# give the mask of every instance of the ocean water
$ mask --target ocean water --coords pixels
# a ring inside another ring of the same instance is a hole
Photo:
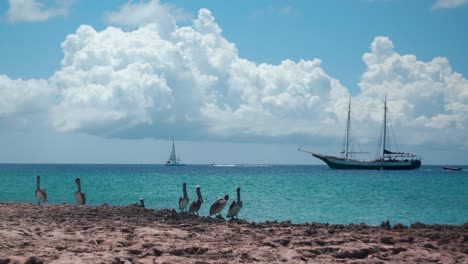
[[[443,171],[440,166],[422,166],[419,170],[403,171],[332,170],[325,166],[264,166],[258,165],[226,167],[215,167],[207,165],[189,165],[181,167],[165,167],[161,165],[96,165],[0,164],[0,202],[37,202],[34,195],[36,175],[41,175],[41,187],[47,190],[49,203],[60,204],[65,202],[74,203],[75,177],[81,177],[82,191],[86,193],[88,204],[99,205],[106,203],[113,205],[126,205],[137,201],[142,196],[148,208],[177,208],[179,198],[182,194],[182,183],[186,181],[190,202],[196,199],[195,187],[200,184],[204,202],[199,214],[207,216],[211,203],[227,194],[231,195],[228,204],[236,197],[235,187],[241,186],[241,196],[244,206],[239,214],[239,218],[254,221],[290,220],[295,223],[314,222],[343,223],[364,223],[377,225],[386,220],[396,223],[408,224],[418,222],[448,224],[462,224],[468,222],[468,167],[456,172]],[[227,215],[227,207],[222,214]]]

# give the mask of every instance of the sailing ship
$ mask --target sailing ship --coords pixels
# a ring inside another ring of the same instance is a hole
[[[174,138],[171,139],[173,139],[172,150],[170,156],[168,160],[165,164],[165,166],[182,166],[185,164],[181,163],[180,158],[176,157],[176,153],[175,148]]]
[[[350,137],[351,115],[351,99],[349,102],[348,109],[347,122],[345,134],[344,147],[341,157],[325,155],[311,152],[299,148],[298,150],[308,153],[325,162],[331,169],[352,169],[375,170],[410,170],[419,168],[421,165],[421,158],[416,155],[410,153],[396,152],[387,150],[389,138],[387,134],[388,132],[387,115],[388,108],[385,97],[384,106],[384,113],[382,133],[378,145],[378,153],[376,159],[372,160],[359,160],[353,158],[353,154],[360,153],[351,151]]]

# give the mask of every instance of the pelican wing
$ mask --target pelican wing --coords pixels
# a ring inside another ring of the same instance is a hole
[[[230,206],[228,212],[227,217],[232,217],[234,216],[236,212],[235,211],[237,203],[236,201],[233,201]]]
[[[47,201],[47,194],[45,190],[44,189],[42,190],[36,190],[35,193],[36,197],[39,199],[43,201]]]
[[[200,209],[201,205],[201,202],[199,201],[195,201],[191,203],[189,208],[189,212],[196,212]]]
[[[186,207],[188,203],[188,199],[183,197],[180,197],[179,200],[179,209],[182,210]]]
[[[210,215],[212,215],[218,213],[224,208],[226,202],[227,201],[223,199],[219,199],[211,205],[210,210]]]

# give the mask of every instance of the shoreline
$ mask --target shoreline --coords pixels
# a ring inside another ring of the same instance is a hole
[[[337,263],[386,263],[405,262],[464,263],[468,262],[468,223],[461,225],[453,225],[413,223],[410,227],[399,224],[391,226],[388,222],[378,226],[371,226],[364,224],[335,224],[313,223],[294,224],[288,221],[270,221],[259,223],[242,220],[230,222],[206,217],[181,214],[169,209],[156,210],[123,206],[82,206],[53,204],[40,206],[28,203],[0,203],[0,263],[25,263],[28,259],[42,261],[46,263],[250,263]]]

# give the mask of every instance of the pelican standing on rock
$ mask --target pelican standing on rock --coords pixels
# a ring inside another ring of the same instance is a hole
[[[132,203],[130,206],[142,208],[145,208],[144,200],[145,199],[141,198],[139,199],[139,203]]]
[[[75,181],[75,182],[77,185],[78,189],[75,193],[74,198],[75,196],[75,200],[77,204],[78,205],[85,205],[86,203],[86,197],[84,193],[82,192],[81,191],[81,185],[80,178],[76,178]]]
[[[224,208],[226,204],[228,199],[229,199],[229,196],[226,194],[223,198],[216,201],[211,205],[209,213],[210,216],[217,214],[218,214],[217,218],[222,218],[222,216],[220,214],[220,213]]]
[[[203,199],[201,193],[200,187],[198,184],[196,187],[197,198],[198,197],[197,201],[192,202],[189,208],[189,213],[195,213],[198,217],[198,212],[200,208],[202,203],[203,203]]]
[[[45,189],[40,190],[40,176],[38,175],[36,179],[36,186],[35,195],[38,199],[38,203],[40,206],[41,202],[41,201],[46,202],[47,202],[47,194]]]
[[[184,181],[183,186],[183,196],[179,198],[179,208],[181,211],[181,212],[185,211],[185,209],[187,206],[189,202],[189,199],[187,193],[186,187],[186,183]]]
[[[235,218],[238,219],[237,216],[238,213],[242,207],[242,202],[240,198],[240,187],[237,187],[236,192],[237,190],[237,201],[233,201],[230,206],[228,212],[227,217],[233,219]]]

